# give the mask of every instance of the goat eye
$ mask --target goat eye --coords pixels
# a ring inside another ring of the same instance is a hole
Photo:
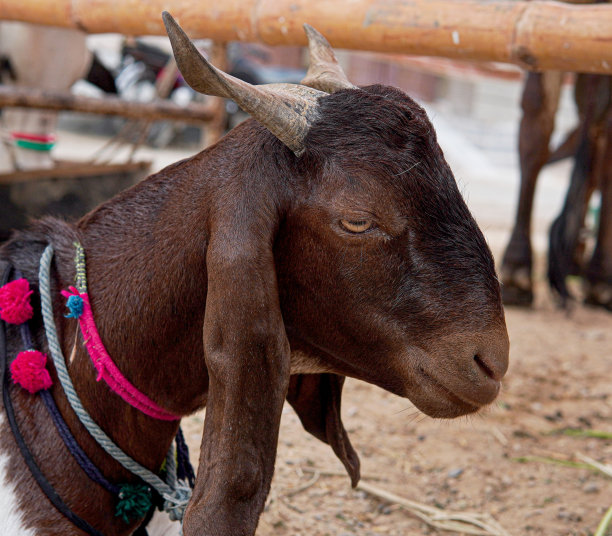
[[[369,220],[349,220],[341,219],[340,222],[343,228],[349,232],[354,233],[362,233],[368,230],[372,227],[372,222]]]

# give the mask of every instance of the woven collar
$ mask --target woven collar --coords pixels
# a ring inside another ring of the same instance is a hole
[[[67,305],[70,310],[69,318],[77,318],[88,353],[98,373],[97,381],[104,380],[113,391],[120,396],[129,404],[152,418],[168,421],[180,420],[181,416],[172,413],[162,408],[146,395],[140,391],[125,377],[107,352],[96,327],[92,309],[87,289],[85,254],[82,245],[75,242],[76,254],[75,260],[76,268],[76,287],[70,287],[70,291],[62,291],[62,295],[68,299]]]
[[[32,475],[54,507],[79,528],[91,536],[104,536],[100,532],[74,513],[65,503],[56,492],[39,467],[26,443],[18,425],[9,391],[9,384],[7,372],[8,360],[6,338],[6,328],[4,319],[0,317],[0,388],[2,392],[2,400],[9,424],[17,445]],[[8,282],[12,267],[7,265],[0,278],[0,288]]]
[[[86,455],[63,420],[48,389],[52,383],[33,381],[44,372],[48,376],[45,366],[46,356],[32,349],[33,342],[28,323],[31,310],[29,287],[21,290],[28,307],[28,313],[20,316],[17,305],[23,306],[14,289],[10,293],[6,288],[12,268],[8,263],[0,275],[0,290],[5,290],[4,295],[15,299],[4,299],[0,316],[0,388],[7,417],[17,445],[32,475],[55,508],[83,531],[92,536],[103,536],[100,532],[73,512],[55,491],[36,462],[20,431],[9,392],[7,351],[5,333],[5,317],[10,316],[9,322],[18,325],[23,347],[31,349],[21,352],[11,363],[10,371],[14,381],[33,394],[39,393],[66,447],[89,478],[117,497],[115,514],[126,522],[145,517],[145,521],[134,534],[147,535],[144,527],[152,515],[154,506],[151,502],[152,488],[163,500],[163,508],[173,520],[181,520],[195,481],[195,474],[189,462],[188,450],[180,428],[175,438],[176,450],[170,447],[165,463],[166,481],[162,480],[156,475],[133,460],[116,446],[93,421],[80,402],[70,380],[61,351],[54,324],[49,289],[50,262],[54,251],[50,245],[43,255],[40,272],[42,313],[47,333],[52,335],[48,340],[60,382],[73,409],[88,431],[106,452],[145,483],[115,485],[108,481]],[[26,354],[40,354],[43,360],[38,371]],[[19,281],[25,281],[16,269],[16,276]],[[0,268],[5,264],[0,258]]]
[[[84,407],[77,394],[67,369],[66,362],[61,347],[55,323],[50,286],[52,260],[54,255],[53,245],[48,245],[41,256],[39,272],[39,285],[41,304],[41,311],[49,349],[61,385],[74,412],[89,433],[103,449],[125,468],[148,484],[164,498],[164,510],[168,513],[171,520],[181,520],[191,495],[192,485],[195,479],[192,471],[184,472],[185,480],[181,479],[177,472],[176,461],[172,447],[166,459],[168,481],[165,482],[149,470],[142,466],[121,450],[95,422]]]

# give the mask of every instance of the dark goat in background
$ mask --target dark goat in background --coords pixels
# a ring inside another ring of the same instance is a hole
[[[325,40],[310,28],[312,66],[302,85],[252,86],[218,71],[203,59],[171,17],[164,17],[182,75],[194,89],[234,99],[255,118],[240,125],[213,147],[159,172],[83,217],[75,226],[48,219],[17,235],[0,250],[0,257],[19,269],[38,292],[37,263],[46,243],[52,243],[56,253],[53,273],[54,311],[64,353],[76,350],[69,364],[70,375],[93,418],[132,457],[153,470],[159,467],[177,430],[177,423],[157,422],[131,408],[97,380],[72,320],[66,319],[59,291],[74,282],[73,242],[78,239],[86,251],[90,298],[102,340],[123,374],[164,409],[182,416],[207,406],[198,475],[184,522],[184,535],[253,535],[271,483],[283,401],[288,399],[308,431],[331,445],[357,484],[360,465],[339,416],[344,376],[362,379],[409,399],[422,411],[434,417],[450,418],[475,412],[495,399],[508,364],[508,338],[493,259],[483,236],[463,200],[424,111],[400,90],[384,86],[354,87],[346,80]],[[128,534],[134,529],[111,515],[111,499],[106,491],[91,484],[62,446],[39,400],[12,386],[11,395],[27,439],[56,490],[74,511],[106,534]],[[1,431],[0,450],[9,460],[8,484],[13,484],[25,525],[46,534],[74,534],[74,528],[49,505],[29,475],[8,431]],[[76,438],[109,479],[128,479],[127,473],[92,441],[68,406],[63,392],[55,382],[51,391]],[[47,348],[38,313],[32,321],[38,347]],[[13,356],[20,344],[12,337],[9,345]]]
[[[578,274],[584,277],[586,285],[585,299],[587,303],[612,310],[612,77],[605,75],[580,74],[576,76],[575,95],[580,121],[570,140],[560,149],[561,156],[573,156],[574,164],[563,208],[551,226],[548,259],[548,276],[551,287],[564,303],[570,297],[566,282],[567,275]],[[528,73],[522,99],[523,114],[519,137],[519,149],[521,168],[521,182],[517,213],[514,228],[503,258],[502,271],[503,290],[505,304],[528,305],[533,301],[532,254],[530,238],[531,217],[537,177],[550,156],[549,146],[563,78],[562,72],[543,73]],[[589,200],[596,189],[601,193],[600,212],[595,248],[589,260],[583,258],[585,253],[581,236]]]

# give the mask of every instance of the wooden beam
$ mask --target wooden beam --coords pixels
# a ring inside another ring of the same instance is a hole
[[[96,98],[77,96],[69,93],[55,92],[16,86],[0,86],[0,108],[9,107],[18,107],[64,111],[72,111],[106,115],[118,115],[130,119],[157,120],[170,120],[191,123],[199,123],[211,121],[215,118],[216,111],[206,105],[195,105],[179,106],[168,100],[162,100],[145,103],[122,100],[118,97],[106,96],[102,98]]]
[[[116,164],[96,164],[84,162],[61,162],[52,168],[25,170],[17,170],[4,173],[0,173],[0,184],[9,184],[54,178],[62,179],[73,178],[82,178],[90,176],[107,175],[116,175],[126,173],[130,173],[145,176],[149,171],[152,163],[148,161],[139,161]]]
[[[193,38],[210,38],[225,42],[237,40],[259,42],[272,45],[304,45],[306,41],[302,28],[304,22],[311,24],[327,37],[333,46],[339,48],[513,63],[525,68],[612,73],[612,4],[578,5],[549,1],[479,0],[200,0],[79,0],[0,0],[0,19],[16,20],[81,29],[91,33],[116,32],[128,35],[165,34],[160,15],[164,9],[170,11]]]

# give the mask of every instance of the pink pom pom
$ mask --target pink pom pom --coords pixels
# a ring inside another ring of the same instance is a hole
[[[11,363],[10,368],[13,381],[31,393],[35,393],[42,389],[47,389],[52,385],[52,381],[49,372],[45,367],[47,358],[45,354],[35,350],[27,350],[19,353],[16,359]]]
[[[8,323],[15,324],[21,324],[33,317],[33,310],[30,301],[30,295],[34,292],[29,289],[29,284],[26,279],[21,278],[6,284],[0,288],[0,317]]]

